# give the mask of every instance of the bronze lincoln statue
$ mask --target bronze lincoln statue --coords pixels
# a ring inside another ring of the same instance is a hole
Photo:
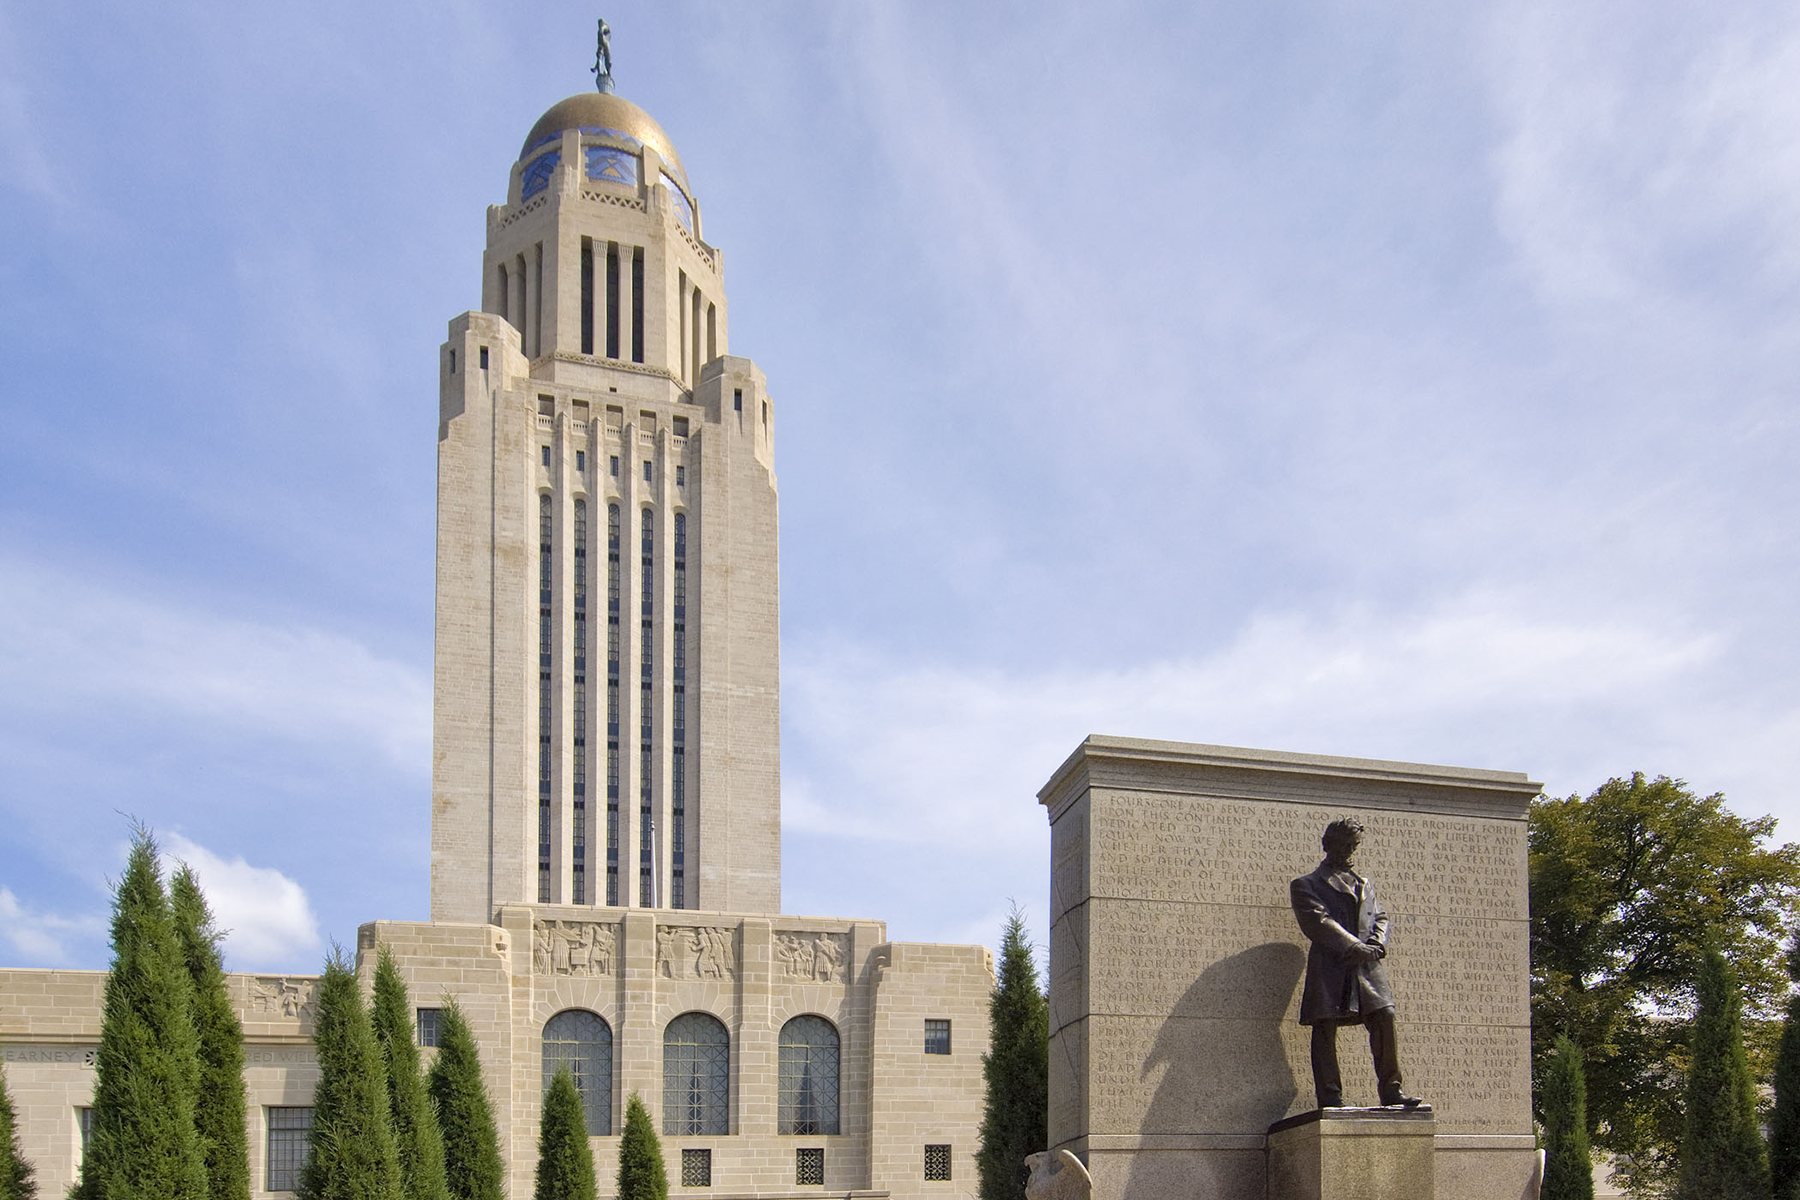
[[[1336,1046],[1337,1028],[1348,1023],[1366,1026],[1382,1105],[1416,1107],[1421,1101],[1404,1093],[1396,1043],[1395,1004],[1385,968],[1388,917],[1377,899],[1372,885],[1351,867],[1365,829],[1354,818],[1332,821],[1321,838],[1326,857],[1312,873],[1291,881],[1290,901],[1302,932],[1310,942],[1299,1021],[1311,1028],[1311,1061],[1320,1109],[1342,1107],[1342,1085]]]

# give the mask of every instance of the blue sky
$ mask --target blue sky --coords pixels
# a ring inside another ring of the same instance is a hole
[[[1521,770],[1563,795],[1635,769],[1682,776],[1748,815],[1800,816],[1796,366],[1800,352],[1800,13],[1777,3],[1264,4],[612,4],[617,84],[670,132],[726,258],[733,349],[763,367],[779,407],[783,593],[784,909],[883,918],[897,939],[994,941],[1010,896],[1044,938],[1047,829],[1033,794],[1084,734],[1099,732]],[[46,5],[0,0],[0,407],[0,965],[105,965],[104,918],[132,813],[202,869],[241,968],[307,971],[363,920],[427,915],[436,350],[448,320],[477,303],[484,219],[535,116],[590,83],[594,11],[574,4]]]

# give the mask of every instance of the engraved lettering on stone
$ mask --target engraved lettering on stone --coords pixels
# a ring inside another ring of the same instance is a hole
[[[0,1048],[0,1055],[6,1063],[69,1064],[94,1067],[97,1055],[97,1046],[39,1045],[11,1044]]]
[[[252,1012],[303,1020],[312,1018],[315,1009],[317,982],[311,979],[294,979],[283,977],[255,977],[250,982],[250,1006]]]
[[[848,935],[828,933],[780,932],[775,934],[774,947],[780,974],[785,978],[829,983],[842,982],[849,956]]]
[[[617,927],[611,923],[557,920],[534,921],[534,967],[537,974],[579,977],[595,977],[613,974],[616,954]]]
[[[728,980],[737,978],[733,944],[734,929],[723,927],[659,926],[657,930],[657,950],[659,975],[673,979]]]

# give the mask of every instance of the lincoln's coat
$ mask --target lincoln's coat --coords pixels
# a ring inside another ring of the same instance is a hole
[[[1358,943],[1373,945],[1386,952],[1388,918],[1375,895],[1372,884],[1347,868],[1332,868],[1326,860],[1310,874],[1291,881],[1290,898],[1300,928],[1310,942],[1300,1014],[1301,1025],[1340,1021],[1359,1022],[1372,1012],[1395,1004],[1382,960],[1361,964],[1347,960],[1345,952]]]

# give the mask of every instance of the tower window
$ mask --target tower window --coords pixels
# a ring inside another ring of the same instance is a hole
[[[653,465],[651,461],[646,460],[643,464],[643,477],[645,482],[651,482],[653,475]]]
[[[762,403],[762,422],[765,427],[769,424],[770,412],[768,400]]]
[[[676,469],[676,483],[677,487],[685,487],[685,469],[684,465],[677,464]]]
[[[479,348],[479,368],[486,371],[489,367],[489,356],[488,347],[483,346]]]
[[[742,411],[743,394],[742,389],[734,389],[734,411]],[[483,354],[483,366],[486,367],[485,348]]]
[[[456,351],[452,348],[449,352],[449,370],[451,374],[456,374]]]
[[[620,472],[620,460],[618,455],[610,456],[610,473],[612,477],[617,478]]]
[[[585,473],[585,452],[577,449],[576,454],[576,469],[578,473]]]
[[[541,448],[541,453],[542,465],[547,468],[551,465],[551,451],[550,446],[546,445]]]

